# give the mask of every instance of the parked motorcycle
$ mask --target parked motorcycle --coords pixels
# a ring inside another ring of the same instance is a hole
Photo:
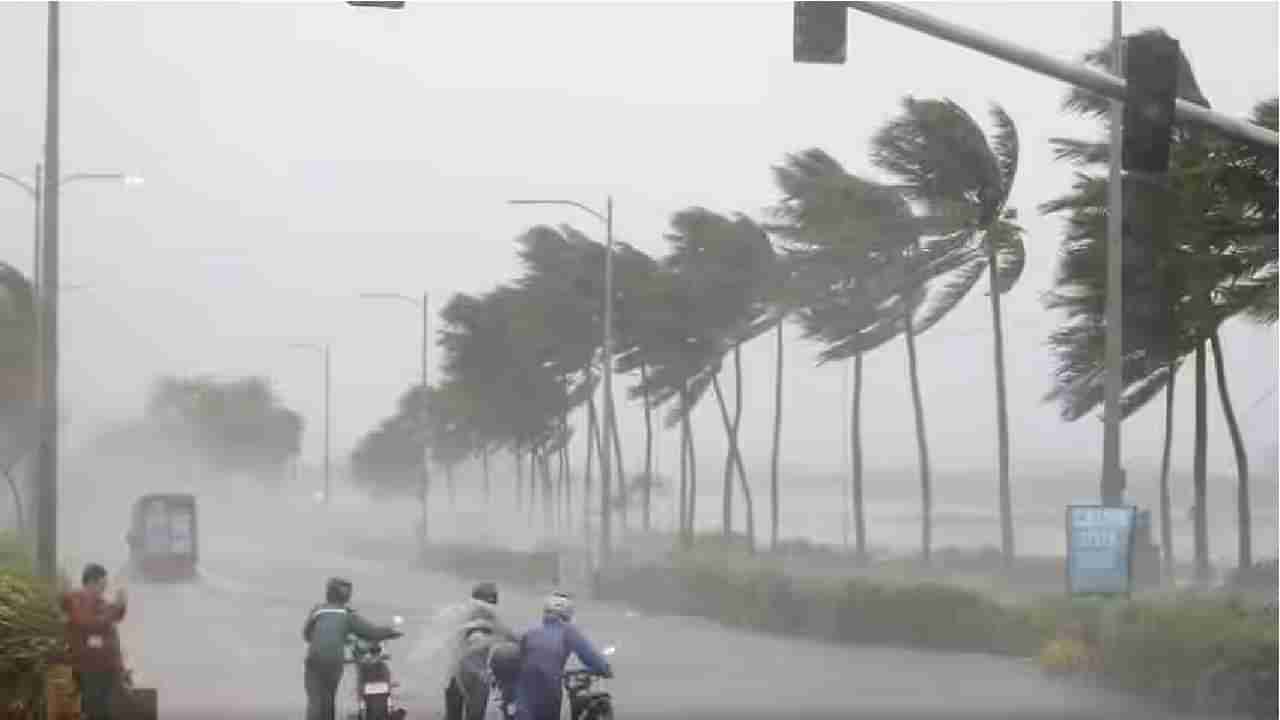
[[[405,720],[408,711],[398,705],[396,693],[400,684],[392,680],[388,662],[392,657],[385,651],[381,642],[369,642],[353,637],[349,644],[350,659],[346,662],[354,665],[356,670],[356,712],[349,715],[349,720]],[[404,620],[398,616],[393,619],[393,624],[398,628]]]

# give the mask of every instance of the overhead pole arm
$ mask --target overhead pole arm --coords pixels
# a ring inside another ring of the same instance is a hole
[[[881,2],[848,2],[848,7],[999,59],[1091,91],[1113,100],[1125,101],[1127,86],[1125,80],[1082,64],[1063,61],[1043,53],[935,17],[897,3]],[[1175,121],[1212,129],[1236,140],[1273,149],[1280,147],[1280,136],[1275,132],[1234,117],[1178,99],[1175,104]]]

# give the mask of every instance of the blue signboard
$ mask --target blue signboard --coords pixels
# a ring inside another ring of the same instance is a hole
[[[1067,578],[1068,592],[1072,594],[1128,594],[1132,587],[1132,564],[1137,512],[1134,506],[1071,505],[1067,510]]]

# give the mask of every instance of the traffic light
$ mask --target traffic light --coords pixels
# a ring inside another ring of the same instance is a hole
[[[405,0],[347,0],[347,4],[356,7],[374,7],[390,9],[403,9],[405,5]]]
[[[847,31],[847,11],[845,2],[794,2],[793,61],[799,63],[843,64],[846,59]]]
[[[1166,173],[1168,166],[1181,55],[1178,41],[1162,33],[1148,32],[1125,38],[1126,99],[1124,105],[1122,143],[1122,168],[1127,171],[1150,173]]]

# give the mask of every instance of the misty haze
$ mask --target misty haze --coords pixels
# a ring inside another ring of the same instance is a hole
[[[1277,5],[1273,3],[459,3],[293,2],[0,3],[0,46],[8,60],[0,133],[0,700],[12,718],[200,718],[417,719],[674,717],[1276,717],[1280,487],[1277,314]],[[991,55],[993,39],[1089,77],[1125,76],[1125,102]],[[350,629],[324,656],[330,610]],[[510,688],[495,659],[514,652]]]

